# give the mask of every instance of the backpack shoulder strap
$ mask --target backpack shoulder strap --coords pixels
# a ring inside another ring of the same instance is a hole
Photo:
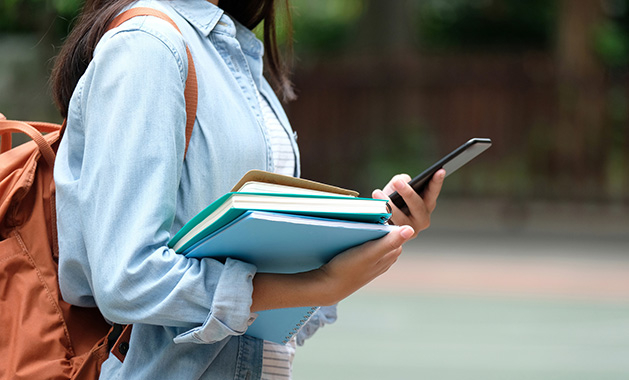
[[[188,73],[184,92],[186,107],[186,140],[185,153],[187,153],[189,143],[196,116],[198,97],[198,92],[196,71],[192,56],[189,48],[186,43],[186,50],[188,62]],[[171,24],[177,31],[181,32],[177,25],[169,16],[162,12],[152,8],[144,7],[132,8],[118,15],[109,25],[108,30],[115,28],[131,18],[139,16],[152,16],[157,17]]]

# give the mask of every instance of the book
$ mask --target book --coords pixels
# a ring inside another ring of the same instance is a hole
[[[352,195],[336,194],[323,191],[310,189],[293,187],[285,185],[251,181],[245,183],[239,188],[238,192],[259,193],[269,193],[273,194],[282,193],[290,193],[298,195],[332,195],[344,197],[352,197]]]
[[[283,273],[297,273],[315,269],[326,263],[336,255],[348,249],[368,241],[380,238],[390,232],[393,226],[374,223],[357,222],[280,213],[257,211],[247,211],[231,222],[198,242],[183,253],[188,257],[200,258],[207,257],[223,260],[229,257],[256,265],[258,272]],[[318,308],[314,306],[260,311],[254,322],[249,327],[246,334],[258,338],[285,344],[296,334]]]
[[[178,231],[169,242],[169,246],[179,253],[183,252],[203,238],[217,230],[249,210],[270,211],[356,221],[376,223],[385,223],[391,215],[391,210],[386,200],[356,197],[349,193],[327,192],[325,190],[309,188],[318,192],[326,192],[323,194],[303,194],[305,187],[298,187],[297,193],[292,193],[285,192],[295,186],[276,184],[276,192],[253,193],[236,191],[229,192],[215,201],[195,216]],[[274,175],[275,179],[286,176]],[[244,181],[239,187],[251,181]],[[277,189],[283,189],[279,193]]]
[[[253,184],[270,186],[279,185],[285,189],[287,189],[286,192],[294,192],[300,190],[310,190],[324,193],[327,195],[344,195],[358,197],[359,193],[355,191],[342,188],[310,180],[283,175],[260,170],[249,170],[230,191],[241,191],[245,185]]]
[[[316,182],[257,170],[253,170],[245,174],[232,190],[215,201],[200,212],[181,228],[169,242],[169,246],[177,252],[191,258],[210,257],[221,261],[228,257],[255,264],[259,273],[297,273],[318,268],[339,253],[364,242],[382,237],[395,227],[384,224],[391,215],[391,208],[385,200],[358,197],[358,192]],[[286,344],[301,328],[318,309],[317,305],[309,307],[278,309],[261,311],[248,329],[246,334],[262,339]]]
[[[258,273],[296,273],[315,269],[331,260],[336,254],[363,243],[384,236],[394,227],[389,225],[313,217],[261,211],[247,211],[231,222],[196,243],[182,253],[187,257],[211,257],[222,261],[229,257],[256,265]]]

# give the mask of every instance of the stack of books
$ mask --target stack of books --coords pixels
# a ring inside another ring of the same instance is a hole
[[[187,223],[169,242],[169,246],[179,253],[191,258],[203,258],[208,257],[220,260],[231,258],[254,264],[260,273],[297,273],[315,269],[326,263],[336,255],[350,248],[386,235],[393,227],[385,224],[391,214],[391,209],[385,200],[358,197],[356,192],[316,182],[255,170],[247,173],[230,192],[216,200]],[[319,306],[271,310],[262,311],[247,331],[248,335],[275,342],[286,343],[299,331]]]

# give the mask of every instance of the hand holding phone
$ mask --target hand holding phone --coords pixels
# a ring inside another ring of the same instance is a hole
[[[489,148],[492,143],[490,139],[486,138],[473,138],[441,159],[410,181],[409,184],[421,197],[423,191],[432,177],[438,170],[442,168],[446,170],[446,177]],[[389,195],[391,202],[397,206],[403,212],[408,215],[409,212],[406,204],[401,196],[396,192]]]

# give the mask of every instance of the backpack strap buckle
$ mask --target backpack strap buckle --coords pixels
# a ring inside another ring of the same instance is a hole
[[[109,334],[107,338],[108,346],[109,351],[122,363],[124,363],[125,357],[128,352],[130,346],[129,345],[130,337],[132,328],[131,324],[127,325],[113,324],[112,330]]]

